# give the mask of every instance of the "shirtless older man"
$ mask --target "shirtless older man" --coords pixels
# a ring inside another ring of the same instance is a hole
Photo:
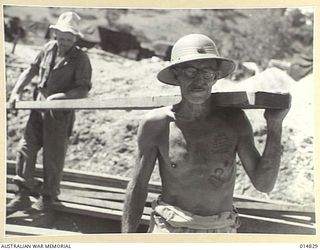
[[[246,172],[256,189],[262,192],[269,192],[273,189],[279,169],[281,150],[282,121],[289,110],[266,110],[264,114],[267,125],[267,140],[262,157],[255,147],[252,128],[245,114],[241,109],[219,108],[212,105],[211,90],[216,81],[228,75],[233,72],[235,65],[232,60],[219,56],[218,52],[214,43],[209,37],[199,34],[192,34],[183,37],[176,42],[172,51],[171,64],[158,73],[158,79],[167,84],[180,86],[182,99],[180,103],[151,111],[141,123],[138,132],[138,159],[131,180],[128,185],[122,224],[122,232],[127,233],[136,231],[140,221],[148,192],[148,184],[157,159],[158,160],[162,186],[162,193],[158,200],[154,202],[149,231],[153,233],[201,232],[234,233],[239,225],[238,215],[233,206],[233,196],[236,174],[236,155],[237,153]]]

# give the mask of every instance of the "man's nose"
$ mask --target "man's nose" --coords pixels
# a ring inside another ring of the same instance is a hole
[[[207,84],[200,78],[194,78],[191,84],[190,85],[191,88],[206,88],[207,86]]]
[[[207,83],[207,82],[204,77],[203,74],[202,75],[199,71],[194,78],[194,83],[198,85],[206,85]]]

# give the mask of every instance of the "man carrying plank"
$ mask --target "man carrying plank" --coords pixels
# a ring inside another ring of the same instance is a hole
[[[140,124],[138,132],[138,157],[132,178],[128,185],[123,214],[122,225],[122,233],[136,232],[143,211],[148,191],[148,183],[157,159],[158,160],[162,186],[161,196],[152,205],[153,210],[149,229],[151,233],[205,232],[228,233],[235,233],[239,225],[238,215],[233,206],[233,196],[236,174],[236,154],[238,154],[244,168],[256,189],[262,192],[270,192],[273,188],[278,175],[281,152],[281,144],[282,122],[289,109],[267,109],[264,114],[267,125],[267,140],[262,157],[255,147],[252,128],[245,114],[241,109],[219,108],[212,105],[211,88],[218,80],[232,73],[235,67],[234,61],[220,56],[214,43],[210,38],[200,34],[192,34],[183,37],[176,42],[173,48],[171,58],[171,64],[159,72],[158,79],[166,84],[176,85],[180,87],[182,99],[180,103],[151,111]]]
[[[54,200],[60,192],[60,183],[62,176],[65,156],[69,137],[71,133],[75,117],[74,110],[60,111],[49,110],[45,111],[37,110],[32,110],[24,133],[17,156],[16,175],[14,179],[18,186],[19,190],[13,200],[7,205],[6,210],[7,216],[19,210],[23,210],[27,209],[31,206],[31,202],[29,198],[30,194],[35,191],[41,194],[40,198],[32,207],[39,211],[49,211]],[[76,46],[76,42],[82,35],[79,29],[80,16],[73,12],[66,12],[61,14],[56,24],[49,27],[54,30],[56,40],[48,42],[42,49],[28,68],[20,76],[11,94],[9,101],[9,105],[14,106],[15,101],[20,100],[21,95],[25,86],[30,83],[34,76],[38,74],[39,80],[37,88],[38,92],[35,95],[35,99],[39,101],[47,101],[65,99],[83,98],[86,97],[91,87],[91,78],[92,70],[88,55]],[[35,190],[35,182],[33,174],[35,167],[37,154],[41,147],[43,148],[43,155],[44,181],[41,190]]]

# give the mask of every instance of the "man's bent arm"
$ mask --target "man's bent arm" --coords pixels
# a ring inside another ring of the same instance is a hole
[[[19,77],[12,91],[9,101],[10,105],[12,106],[15,101],[20,99],[20,96],[25,86],[29,84],[35,75],[37,75],[39,71],[40,64],[44,54],[44,50],[42,49],[37,55],[33,61],[27,69],[25,69]]]
[[[239,142],[238,149],[238,153],[243,165],[253,184],[259,191],[268,193],[272,190],[275,184],[278,174],[280,165],[281,155],[281,145],[282,125],[282,121],[288,110],[282,111],[266,111],[265,115],[267,120],[267,137],[265,147],[261,157],[254,145],[253,135],[252,133],[251,124],[250,127],[251,135],[247,134],[240,137]],[[274,113],[273,116],[269,114]]]
[[[11,95],[10,99],[13,99],[23,91],[24,87],[30,83],[33,78],[37,73],[37,70],[32,66],[31,66],[22,72],[17,81],[11,93]]]
[[[278,174],[280,165],[281,155],[281,142],[282,128],[282,124],[278,124],[274,125],[267,125],[267,135],[265,148],[261,158],[259,159],[258,164],[254,173],[253,177],[253,181],[258,190],[266,193],[271,192],[274,187]]]

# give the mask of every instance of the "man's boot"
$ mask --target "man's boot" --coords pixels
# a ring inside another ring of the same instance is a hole
[[[43,212],[48,212],[53,210],[53,203],[55,199],[52,196],[48,195],[41,195],[39,199],[32,205],[32,208],[38,211]]]
[[[34,218],[34,226],[40,227],[51,228],[52,228],[55,222],[55,218],[56,216],[53,207],[53,203],[55,199],[51,196],[45,195],[41,195],[39,199],[32,205],[32,209],[36,212],[36,216]]]
[[[23,187],[19,187],[19,191],[17,192],[15,196],[6,206],[6,216],[8,216],[12,214],[17,211],[21,211],[26,210],[26,209],[31,207],[31,202],[29,197],[30,193],[30,192],[27,188]]]

